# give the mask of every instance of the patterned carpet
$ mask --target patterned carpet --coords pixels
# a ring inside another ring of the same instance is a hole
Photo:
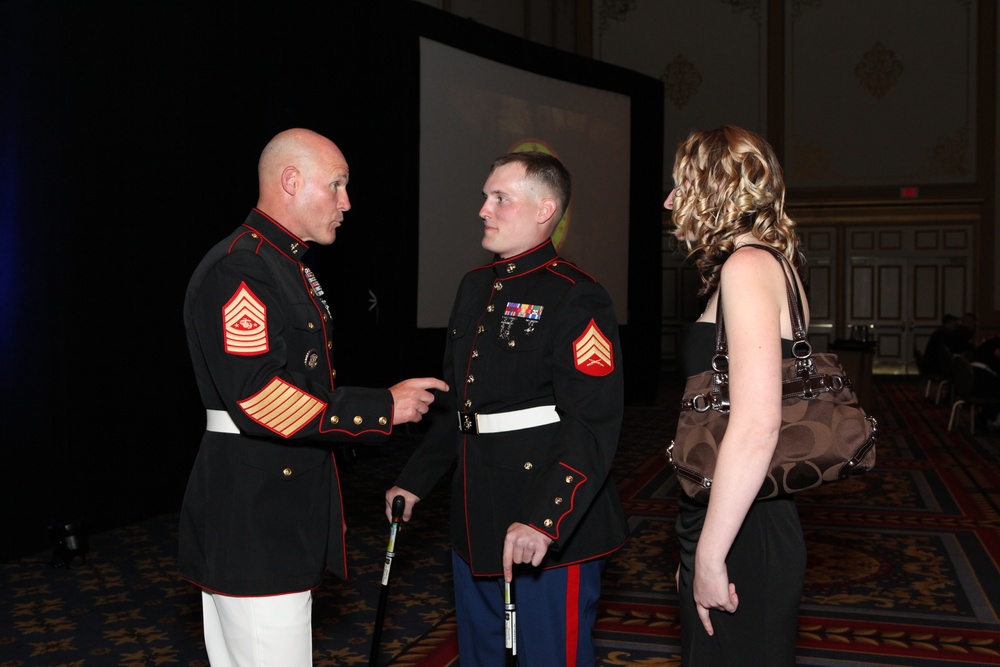
[[[877,470],[865,476],[800,494],[799,506],[809,551],[808,576],[801,607],[798,664],[819,666],[956,665],[1000,665],[1000,451],[996,434],[969,435],[966,423],[947,433],[947,409],[925,401],[916,379],[877,378],[869,411],[881,422]],[[52,565],[52,552],[0,565],[0,667],[207,665],[201,637],[200,600],[194,588],[177,579],[175,568],[176,515],[168,514],[89,538],[89,553]],[[633,531],[630,542],[609,560],[596,634],[600,665],[663,667],[679,665],[677,607],[672,575],[676,561],[672,529],[677,489],[662,452],[676,416],[670,399],[665,406],[628,408],[615,472]],[[315,594],[315,665],[367,665],[388,531],[382,512],[382,494],[416,443],[417,432],[399,434],[390,445],[362,449],[343,459],[344,494],[349,508],[350,582],[329,579]],[[380,665],[431,667],[457,665],[446,528],[446,484],[441,484],[399,534],[380,651]]]

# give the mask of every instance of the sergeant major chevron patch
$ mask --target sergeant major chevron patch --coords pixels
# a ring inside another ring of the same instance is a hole
[[[252,356],[267,353],[269,349],[267,330],[266,306],[249,288],[245,282],[241,282],[235,293],[222,309],[225,351],[230,354],[242,356]]]
[[[614,369],[614,359],[611,341],[604,334],[592,319],[580,337],[573,342],[574,362],[577,370],[592,376],[604,376],[610,374]]]

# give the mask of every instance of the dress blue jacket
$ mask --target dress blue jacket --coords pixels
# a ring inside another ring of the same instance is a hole
[[[450,533],[453,547],[477,575],[500,575],[504,536],[513,521],[530,525],[554,540],[540,567],[549,569],[599,557],[619,549],[629,533],[611,472],[623,415],[623,384],[618,327],[612,301],[606,291],[588,275],[559,257],[550,241],[518,256],[496,261],[468,272],[460,284],[448,325],[443,377],[452,390],[434,402],[429,430],[399,476],[395,484],[423,498],[454,463]],[[460,419],[548,405],[555,406],[559,422],[497,433],[459,432]]]
[[[329,313],[319,282],[301,261],[309,246],[256,208],[239,228],[210,250],[191,277],[184,305],[184,324],[199,392],[205,409],[226,412],[239,433],[205,431],[183,500],[179,530],[179,569],[181,576],[208,590],[236,596],[260,596],[308,590],[319,585],[326,568],[342,578],[347,576],[342,500],[332,442],[375,442],[386,439],[392,430],[393,402],[389,390],[335,386]]]

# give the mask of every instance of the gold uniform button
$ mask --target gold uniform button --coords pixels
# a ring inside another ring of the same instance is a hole
[[[473,403],[472,403],[471,399],[467,399],[464,403],[464,404],[467,409],[472,407]]]
[[[467,378],[467,383],[470,384],[474,383],[476,381],[475,380],[474,376],[470,374]]]
[[[543,521],[543,525],[548,528],[552,526],[554,522],[550,519],[546,519]]]
[[[337,372],[335,369],[331,369],[331,378],[334,379],[337,377]]]
[[[574,480],[573,476],[569,475],[568,474],[565,478],[566,483],[569,484],[573,482]]]
[[[355,425],[361,425],[364,419],[360,416],[355,416],[353,420]]]
[[[311,330],[315,329],[315,324],[312,322],[308,322],[307,325],[306,325],[309,330]]]
[[[500,281],[496,281],[494,284],[494,289],[498,291],[499,291],[503,289],[503,285]]]
[[[485,332],[485,328],[483,325],[479,325],[477,328],[477,333],[480,334],[484,333]]]
[[[513,273],[516,269],[516,264],[512,263],[510,263],[506,266],[506,270],[508,274]]]
[[[515,347],[516,343],[515,340],[512,339],[508,341],[508,346],[511,348]]]
[[[561,497],[558,497],[554,498],[554,503],[557,505],[561,505],[563,502],[563,498]]]
[[[330,417],[330,422],[335,425],[339,424],[339,417],[340,416],[334,415]]]
[[[328,341],[327,344],[327,346],[328,350],[332,350],[332,341]]]
[[[451,332],[453,336],[454,335],[457,335],[458,331],[457,332],[457,328],[453,328]]]
[[[379,418],[378,423],[383,426],[385,426],[386,425],[388,420],[387,421],[386,417],[383,416]]]
[[[527,470],[531,470],[533,467],[533,463],[529,461],[523,464],[524,469]]]
[[[326,314],[322,314],[322,319],[324,322],[328,321],[328,315]]]
[[[282,472],[285,477],[290,477],[292,474],[292,469],[285,467]]]
[[[490,313],[494,312],[495,308],[494,303],[493,305],[492,303],[488,305],[486,310]]]

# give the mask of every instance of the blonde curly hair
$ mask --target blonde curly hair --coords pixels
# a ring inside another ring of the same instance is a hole
[[[693,256],[702,281],[699,296],[710,296],[717,288],[722,264],[735,249],[735,239],[748,231],[761,243],[770,245],[784,254],[797,269],[803,264],[794,222],[784,213],[785,187],[781,168],[773,149],[762,137],[737,126],[725,125],[717,129],[693,132],[678,147],[673,172],[674,190],[672,219],[676,228],[675,236],[687,244],[689,258]]]

